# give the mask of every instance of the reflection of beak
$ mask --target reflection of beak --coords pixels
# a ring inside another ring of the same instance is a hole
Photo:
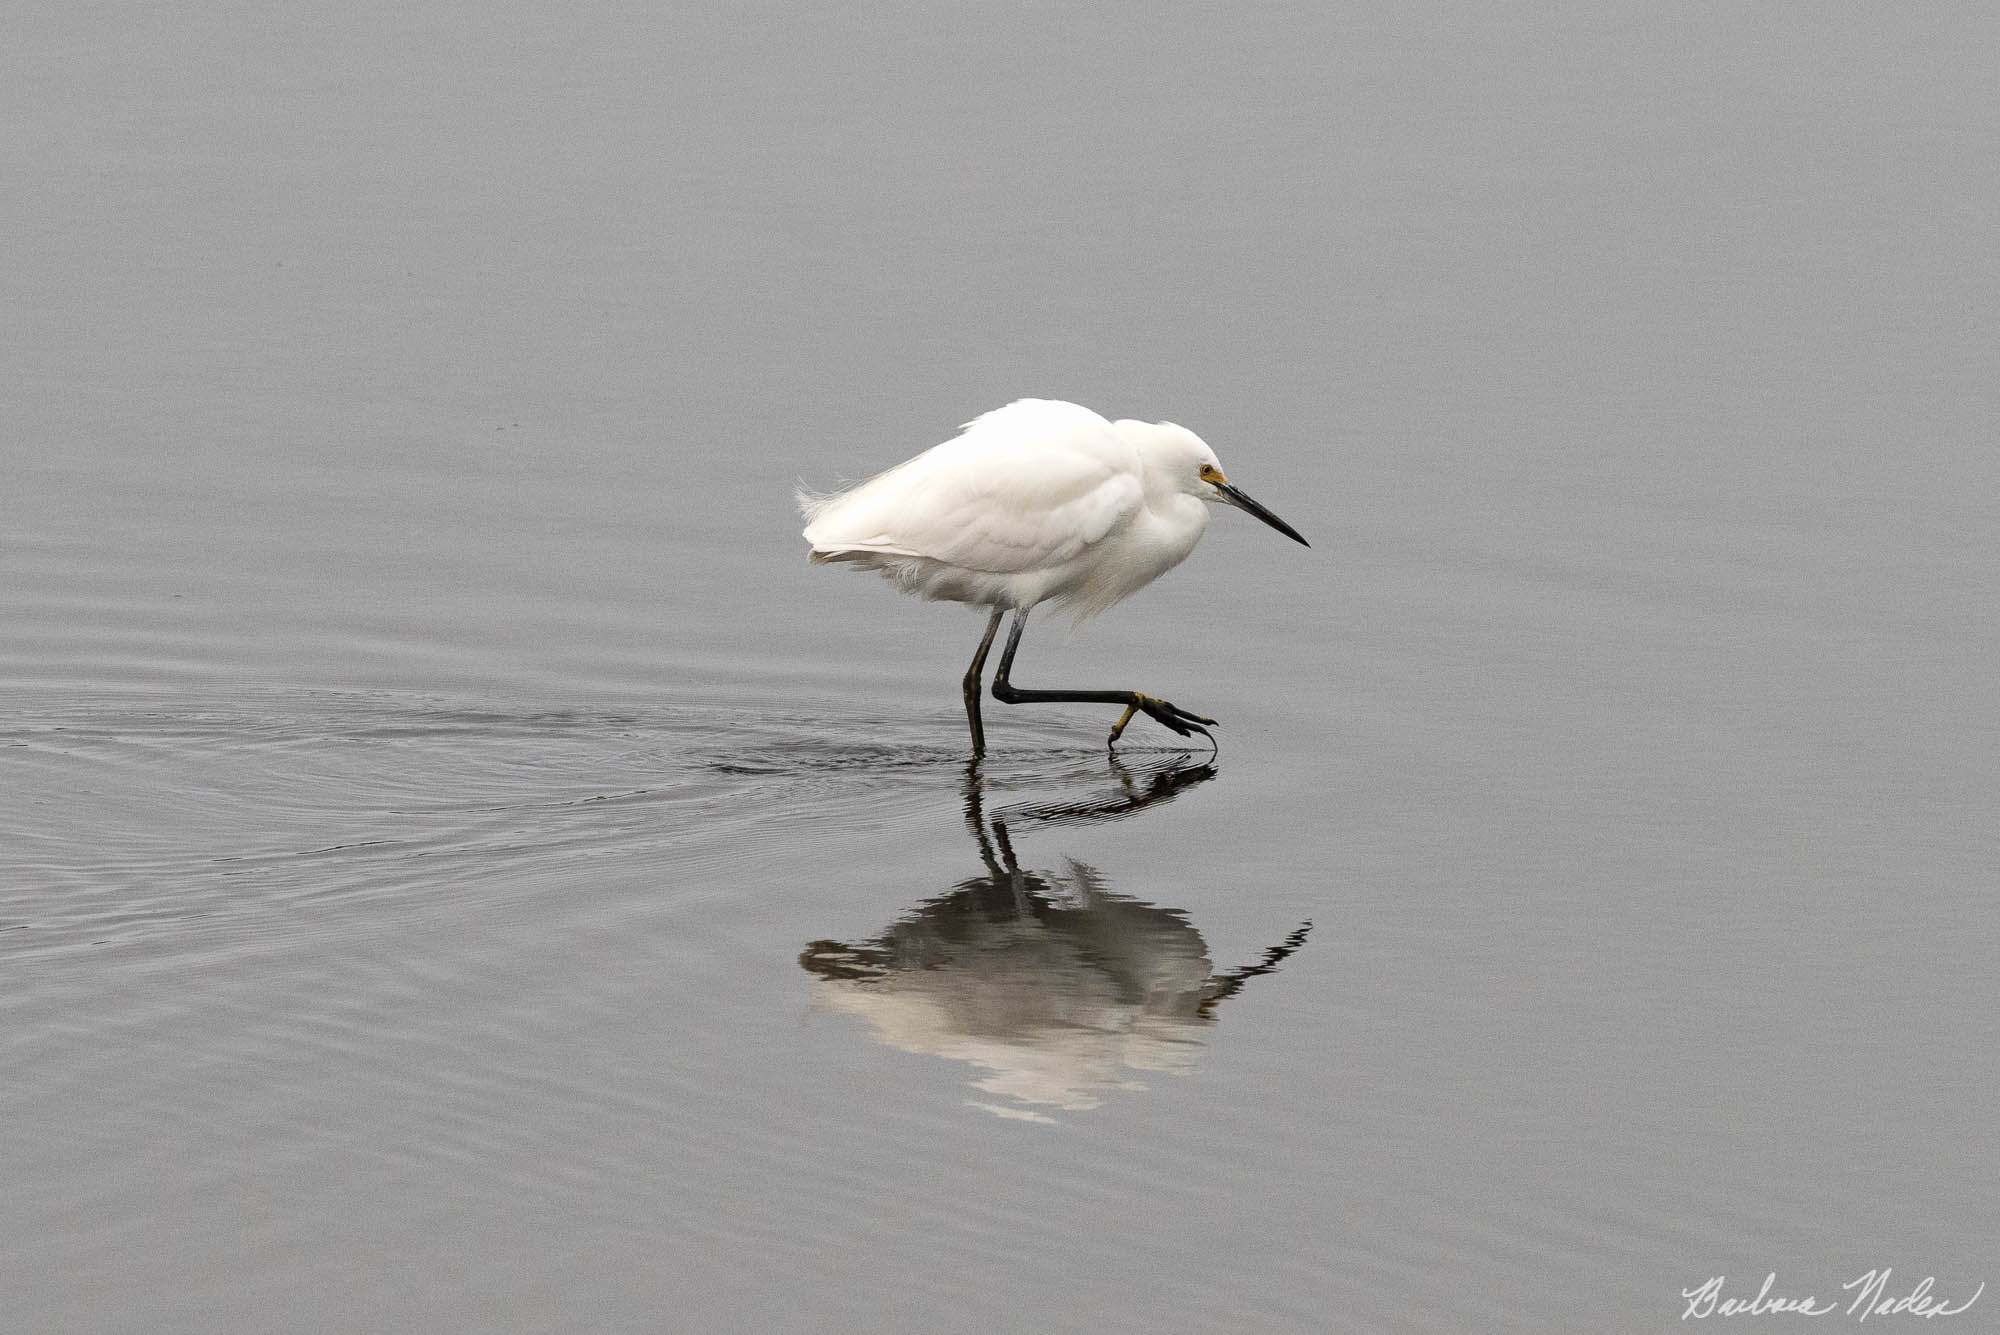
[[[1248,513],[1288,537],[1302,545],[1310,547],[1309,542],[1286,522],[1235,486],[1225,482],[1211,483],[1226,502]]]

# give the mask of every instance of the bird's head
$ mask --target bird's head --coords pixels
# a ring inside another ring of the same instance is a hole
[[[1295,529],[1230,482],[1213,450],[1194,433],[1174,423],[1151,424],[1123,421],[1116,424],[1125,438],[1137,447],[1146,466],[1148,489],[1192,496],[1207,503],[1226,504],[1242,510],[1302,545],[1311,546]]]

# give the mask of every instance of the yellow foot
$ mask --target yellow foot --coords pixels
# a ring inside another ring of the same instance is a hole
[[[1107,745],[1115,744],[1130,722],[1151,698],[1141,693],[1135,693],[1135,701],[1127,706],[1124,712],[1111,729]]]
[[[1107,745],[1114,746],[1132,719],[1142,711],[1176,734],[1185,737],[1199,734],[1213,743],[1213,739],[1203,725],[1214,726],[1216,721],[1182,709],[1161,698],[1134,692],[1134,698],[1109,734]]]

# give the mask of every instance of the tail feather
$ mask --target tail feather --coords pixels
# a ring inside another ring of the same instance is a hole
[[[821,491],[812,490],[801,481],[795,485],[794,498],[801,517],[809,524],[845,493],[844,489]]]

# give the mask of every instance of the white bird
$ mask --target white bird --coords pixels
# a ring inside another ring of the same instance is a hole
[[[1124,705],[1108,739],[1114,744],[1137,712],[1144,712],[1179,735],[1203,734],[1214,721],[1137,691],[1024,689],[1008,680],[1029,611],[1046,601],[1069,607],[1081,621],[1121,601],[1184,560],[1207,527],[1209,503],[1232,504],[1308,547],[1301,534],[1227,481],[1213,450],[1191,431],[1171,423],[1115,422],[1069,402],[1025,399],[977,417],[956,437],[845,491],[797,496],[813,563],[844,562],[881,572],[907,594],[993,609],[963,686],[975,757],[985,749],[978,699],[984,663],[1005,611],[1015,615],[991,691],[1003,703],[1076,702]]]

